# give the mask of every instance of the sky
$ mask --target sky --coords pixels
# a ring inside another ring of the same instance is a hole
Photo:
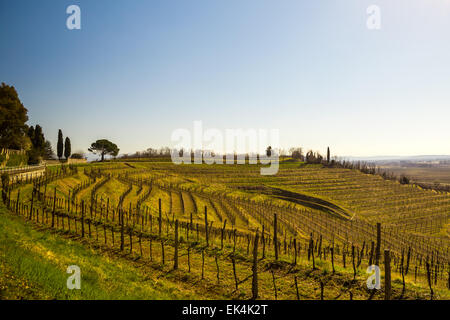
[[[347,0],[343,1],[255,0],[132,0],[67,1],[63,0],[0,0],[0,81],[15,86],[29,113],[29,125],[40,124],[55,150],[58,129],[71,138],[73,151],[86,150],[94,140],[106,138],[116,143],[123,153],[164,146],[172,146],[171,135],[178,128],[193,130],[194,121],[202,121],[203,128],[232,129],[278,129],[282,149],[297,146],[324,152],[329,145],[334,156],[356,156],[450,154],[450,0]],[[81,8],[81,30],[68,30],[66,7],[74,4]],[[367,27],[369,5],[377,5],[380,10],[380,29],[372,30]]]

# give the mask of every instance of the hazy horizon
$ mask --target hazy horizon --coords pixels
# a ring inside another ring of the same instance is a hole
[[[419,160],[424,160],[428,161],[431,160],[435,160],[450,159],[450,154],[438,154],[434,155],[430,154],[431,155],[382,155],[370,156],[348,155],[335,155],[340,159],[345,159],[358,161],[359,160],[375,160],[373,161],[382,160],[412,160],[422,158]],[[88,160],[100,159],[100,156],[87,152],[86,153],[87,158],[88,156]],[[145,150],[137,150],[133,152],[124,153],[120,152],[119,156],[126,155],[131,155],[137,152],[147,151]],[[308,150],[304,150],[305,154]],[[326,155],[323,152],[322,155]],[[316,149],[312,151],[317,151]]]

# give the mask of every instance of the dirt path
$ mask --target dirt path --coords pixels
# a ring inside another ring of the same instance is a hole
[[[314,209],[326,212],[341,217],[347,218],[351,218],[352,215],[344,209],[331,202],[315,197],[299,193],[272,187],[268,187],[263,190],[259,190],[264,193],[286,201],[292,202]]]

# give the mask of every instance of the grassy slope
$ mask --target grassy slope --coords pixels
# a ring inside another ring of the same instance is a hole
[[[165,299],[198,298],[194,291],[181,290],[177,285],[168,281],[156,279],[141,271],[128,262],[112,255],[100,254],[93,249],[78,242],[63,238],[46,230],[36,230],[19,218],[11,216],[2,204],[0,210],[0,299],[145,299]],[[81,268],[82,280],[82,290],[69,290],[66,286],[66,282],[69,275],[65,272],[68,265],[76,264]]]

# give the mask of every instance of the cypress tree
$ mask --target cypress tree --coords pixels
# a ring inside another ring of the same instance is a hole
[[[331,148],[327,147],[327,163],[331,162],[330,161],[330,149]]]
[[[64,149],[64,155],[67,160],[68,160],[71,154],[71,142],[69,137],[67,137],[65,138]]]
[[[63,155],[63,137],[61,129],[59,129],[58,134],[57,151],[57,156],[60,161]]]
[[[36,125],[35,128],[34,132],[34,136],[32,139],[32,141],[33,147],[39,150],[40,154],[43,154],[44,152],[45,139],[42,128],[40,125]]]

